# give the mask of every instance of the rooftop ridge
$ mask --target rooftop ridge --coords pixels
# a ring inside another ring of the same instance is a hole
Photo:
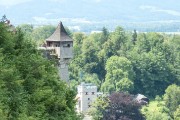
[[[56,29],[52,35],[45,40],[48,41],[60,41],[58,42],[63,41],[73,41],[68,35],[61,21],[60,21]]]

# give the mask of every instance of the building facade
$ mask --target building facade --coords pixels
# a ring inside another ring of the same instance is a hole
[[[82,82],[79,86],[78,84],[77,91],[78,89],[77,100],[77,104],[76,106],[77,112],[87,112],[87,111],[91,106],[92,102],[97,98],[97,86],[94,85],[90,83],[84,83]]]

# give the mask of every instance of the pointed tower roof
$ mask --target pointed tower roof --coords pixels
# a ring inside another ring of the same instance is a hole
[[[68,35],[61,21],[60,22],[57,27],[53,34],[48,38],[47,37],[46,41],[73,41]]]

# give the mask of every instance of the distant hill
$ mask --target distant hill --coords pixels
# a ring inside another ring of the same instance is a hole
[[[88,32],[95,30],[100,30],[104,26],[108,28],[109,30],[113,30],[115,26],[123,26],[125,29],[130,30],[136,29],[139,31],[150,31],[167,32],[172,31],[170,32],[175,32],[179,31],[180,21],[180,10],[179,6],[180,2],[179,0],[171,0],[166,1],[162,0],[153,0],[149,1],[141,0],[109,0],[76,0],[78,1],[70,0],[38,0],[40,1],[34,0],[11,0],[9,1],[5,0],[1,0],[0,5],[0,16],[3,16],[5,14],[11,20],[12,24],[18,25],[24,23],[36,25],[54,24],[55,26],[61,20],[65,26],[69,26],[72,30]]]

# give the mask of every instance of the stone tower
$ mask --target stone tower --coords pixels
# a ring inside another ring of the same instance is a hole
[[[73,41],[68,35],[62,23],[63,22],[60,22],[57,27],[53,34],[48,38],[46,40],[46,44],[44,50],[45,48],[47,54],[47,50],[49,55],[55,57],[53,58],[57,59],[58,63],[59,74],[61,79],[67,81],[68,83],[69,79],[68,68],[68,64],[71,58],[73,58]],[[42,49],[42,48],[43,47],[39,48]]]

